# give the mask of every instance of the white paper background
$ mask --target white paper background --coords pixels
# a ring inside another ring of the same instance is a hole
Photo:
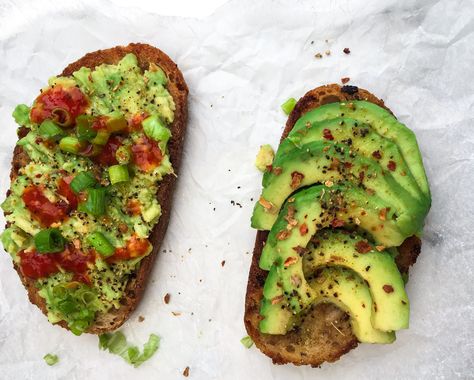
[[[11,154],[16,139],[14,123],[10,115],[15,103],[30,103],[49,77],[86,52],[139,40],[162,48],[180,65],[190,89],[190,116],[182,170],[169,229],[145,298],[123,329],[131,342],[141,344],[152,331],[162,336],[162,346],[154,358],[136,370],[118,358],[98,350],[96,336],[76,336],[50,324],[28,300],[6,253],[0,256],[0,379],[181,379],[184,368],[190,366],[190,379],[264,379],[361,378],[434,379],[473,378],[474,356],[473,262],[474,236],[472,229],[474,173],[474,87],[473,83],[474,5],[472,1],[321,1],[314,7],[310,1],[232,1],[202,20],[158,16],[160,8],[152,3],[140,9],[106,2],[77,2],[72,6],[60,1],[0,2],[0,166],[0,194],[6,192]],[[275,366],[254,347],[248,351],[238,342],[246,334],[243,324],[243,305],[254,235],[248,224],[252,206],[260,188],[260,176],[252,164],[260,143],[276,145],[286,118],[278,107],[289,96],[299,97],[315,86],[340,80],[344,77],[380,96],[403,122],[416,131],[433,192],[433,206],[427,220],[422,254],[412,271],[408,289],[412,304],[411,329],[399,333],[396,343],[386,346],[361,345],[338,362],[318,369]],[[60,364],[48,368],[41,357],[48,352],[59,354]],[[316,60],[313,54],[331,49],[331,56]],[[163,304],[163,295],[171,293],[170,305]],[[342,54],[343,47],[351,48],[351,55]],[[242,203],[243,208],[231,205],[231,200]],[[140,314],[146,318],[142,323],[136,322]]]

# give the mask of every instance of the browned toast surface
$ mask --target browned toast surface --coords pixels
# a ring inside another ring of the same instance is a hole
[[[261,351],[272,359],[275,364],[292,363],[296,365],[305,365],[318,366],[325,362],[333,362],[359,344],[352,332],[348,315],[336,307],[330,304],[319,304],[310,310],[302,325],[284,335],[277,335],[261,334],[258,329],[258,325],[261,318],[259,314],[260,304],[263,294],[263,286],[268,272],[260,269],[258,263],[269,232],[263,231],[257,231],[256,238],[249,275],[245,306],[244,322],[249,335]],[[313,89],[305,94],[297,103],[294,109],[289,116],[286,126],[281,138],[282,140],[286,137],[300,117],[305,113],[324,104],[335,102],[354,100],[366,100],[388,109],[382,101],[367,91],[353,86],[340,86],[336,84],[331,84]],[[414,264],[421,248],[421,241],[414,236],[407,239],[399,249],[399,255],[396,261],[399,268],[403,273],[407,273],[410,266]]]
[[[163,69],[169,80],[167,88],[174,100],[175,106],[174,121],[169,127],[172,133],[168,146],[170,159],[175,173],[178,174],[186,129],[188,88],[181,72],[173,61],[164,53],[160,50],[147,44],[134,43],[124,47],[119,46],[86,54],[85,56],[67,66],[61,74],[63,76],[70,76],[75,71],[83,67],[93,68],[104,63],[115,64],[128,53],[134,53],[142,70],[148,69],[150,63],[154,63]],[[137,306],[142,297],[155,259],[158,253],[165,234],[169,220],[173,197],[173,191],[177,177],[173,175],[166,175],[160,183],[157,199],[161,206],[162,214],[150,237],[153,248],[152,252],[140,262],[140,266],[128,283],[119,309],[113,309],[106,314],[101,314],[87,332],[95,334],[100,334],[117,329],[127,320],[130,314]],[[43,313],[47,313],[45,301],[39,295],[34,281],[24,277],[18,267],[15,267],[28,293],[30,301],[41,309]],[[13,156],[11,178],[15,178],[19,169],[27,164],[29,160],[28,155],[20,147],[16,145]],[[61,326],[67,328],[66,322],[59,322]],[[20,130],[20,137],[24,131]]]

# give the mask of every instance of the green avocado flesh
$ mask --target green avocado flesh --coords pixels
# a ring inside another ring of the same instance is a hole
[[[394,142],[398,147],[413,176],[416,180],[422,192],[430,199],[430,193],[428,181],[426,176],[420,151],[419,150],[415,134],[403,124],[398,121],[390,112],[373,103],[366,101],[352,101],[341,103],[330,103],[314,109],[304,114],[295,124],[288,137],[297,136],[307,128],[307,124],[339,117],[348,117],[369,125],[380,135]]]
[[[358,185],[368,193],[368,197],[375,196],[382,200],[396,214],[399,227],[408,234],[416,233],[421,228],[424,211],[420,203],[407,192],[392,176],[390,172],[382,170],[378,163],[362,156],[358,156],[342,145],[325,143],[320,141],[314,141],[293,149],[275,158],[273,168],[279,168],[276,174],[272,173],[266,173],[265,184],[261,197],[272,204],[272,208],[268,211],[260,201],[256,204],[252,218],[252,226],[259,229],[270,229],[277,217],[279,209],[285,200],[291,193],[299,188],[317,183],[324,183],[351,182]]]
[[[354,101],[349,103],[333,103],[324,105],[306,113],[298,120],[286,139],[281,142],[272,164],[264,174],[262,194],[254,209],[251,227],[270,231],[259,260],[259,267],[268,272],[264,287],[260,310],[259,331],[266,334],[284,334],[299,325],[311,308],[321,302],[329,302],[346,312],[349,316],[353,332],[360,342],[375,343],[392,343],[395,339],[395,331],[409,327],[409,301],[405,291],[403,278],[394,261],[399,246],[409,237],[420,233],[431,202],[430,193],[415,135],[384,109],[366,101]]]
[[[148,239],[161,214],[161,207],[156,198],[160,182],[165,175],[174,173],[168,154],[167,142],[171,134],[168,126],[173,122],[175,106],[167,87],[168,80],[162,69],[153,64],[144,72],[139,66],[135,55],[127,54],[115,65],[103,64],[92,70],[84,67],[73,73],[72,77],[53,77],[31,107],[19,105],[13,115],[25,132],[17,143],[28,156],[29,162],[19,170],[17,177],[12,181],[9,194],[2,206],[8,225],[1,237],[4,247],[25,276],[35,280],[40,294],[46,301],[49,320],[54,323],[64,320],[75,334],[79,334],[87,330],[99,314],[120,307],[125,287],[138,268],[142,259],[151,252],[152,246]],[[64,252],[39,251],[41,241],[34,237],[40,232],[48,229],[54,229],[62,235]],[[45,219],[42,204],[48,204],[50,208],[68,210],[55,220]],[[26,195],[32,189],[42,194],[40,201],[27,200]],[[92,179],[84,189],[77,178],[87,173]],[[50,270],[39,272],[35,269],[38,262]],[[86,99],[79,112],[74,111],[81,99]],[[53,102],[53,111],[48,103]]]
[[[395,333],[392,331],[383,331],[379,330],[373,326],[371,321],[372,315],[372,299],[369,286],[365,283],[363,279],[351,270],[339,267],[326,267],[310,281],[310,285],[317,294],[317,296],[314,304],[326,302],[334,304],[344,311],[349,314],[352,328],[354,334],[360,342],[367,343],[392,343],[395,339]]]

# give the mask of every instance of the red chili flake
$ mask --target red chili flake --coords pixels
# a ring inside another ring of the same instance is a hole
[[[304,178],[304,174],[295,171],[291,173],[291,179],[292,177],[291,183],[290,185],[292,189],[295,189],[299,187],[301,183]]]
[[[348,169],[352,168],[353,164],[350,162],[344,162],[344,167]]]
[[[387,285],[387,284],[383,286],[383,290],[387,293],[392,293],[394,290],[392,286],[391,285]]]
[[[343,220],[340,220],[336,218],[331,222],[331,226],[334,228],[343,227],[345,223]]]
[[[359,180],[362,182],[363,181],[365,176],[365,172],[363,171],[361,172],[359,172]]]
[[[334,138],[330,130],[328,129],[324,129],[323,132],[323,137],[328,140],[334,140]]]
[[[284,265],[286,267],[288,267],[293,264],[297,262],[298,260],[298,258],[292,256],[290,257],[289,257],[285,260]]]
[[[387,165],[388,169],[391,171],[395,171],[396,169],[396,163],[394,161],[390,160]]]
[[[347,48],[347,47],[343,49],[343,52],[346,54],[350,54],[350,52],[351,52],[349,48]]]
[[[305,248],[300,246],[296,246],[296,247],[291,248],[296,252],[301,256],[302,256],[307,252],[309,251]]]
[[[345,84],[349,82],[350,80],[350,78],[348,77],[345,77],[341,78],[342,85],[343,84]]]
[[[387,213],[387,208],[382,208],[379,212],[379,219],[383,221],[387,220],[386,219]]]
[[[283,299],[284,298],[283,295],[278,295],[280,296],[277,296],[271,299],[271,304],[274,305],[280,303]]]
[[[359,241],[358,243],[357,241],[356,248],[357,252],[362,253],[367,253],[371,251],[372,249],[372,247],[365,241]]]
[[[372,155],[373,157],[377,159],[381,159],[382,157],[381,153],[379,153],[381,152],[377,150],[373,152]]]
[[[282,173],[282,168],[280,167],[274,167],[271,171],[273,174],[278,176],[279,175]]]
[[[276,236],[277,240],[284,240],[288,238],[290,233],[290,232],[286,230],[281,230],[283,231],[278,232]]]
[[[300,235],[303,236],[307,234],[308,232],[308,228],[306,224],[307,223],[303,223],[299,228]]]

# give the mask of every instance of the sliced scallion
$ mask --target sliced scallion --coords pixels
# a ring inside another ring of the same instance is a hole
[[[58,229],[54,228],[50,228],[41,231],[34,236],[34,242],[37,252],[42,253],[50,253],[63,252],[65,244],[65,240]]]
[[[76,134],[80,142],[81,141],[90,141],[96,137],[97,133],[97,131],[92,128],[92,120],[91,116],[85,115],[80,115],[76,120]]]
[[[59,143],[59,146],[62,151],[71,153],[78,154],[82,147],[82,145],[80,141],[75,137],[69,136],[62,138]]]
[[[39,128],[39,133],[40,135],[49,139],[55,139],[66,136],[63,130],[51,120],[47,119],[41,123],[41,124]]]
[[[92,144],[101,145],[105,145],[107,142],[110,136],[110,132],[104,129],[100,129],[97,131],[97,135],[90,141]]]
[[[114,247],[101,232],[96,231],[87,236],[87,241],[90,245],[94,247],[97,252],[104,257],[108,257],[114,254],[115,249]]]
[[[79,172],[81,173],[77,174],[71,182],[70,185],[71,188],[76,194],[88,188],[92,188],[93,187],[97,184],[97,181],[91,172]]]
[[[128,167],[125,165],[113,165],[108,168],[109,174],[109,176],[111,184],[114,184],[122,182],[126,182],[129,180],[129,176]]]
[[[295,106],[297,102],[295,98],[289,98],[288,100],[284,102],[281,106],[282,110],[288,115],[291,113]]]
[[[106,204],[106,198],[107,192],[106,188],[99,188],[95,189],[93,188],[89,188],[85,191],[87,191],[87,200],[84,202],[79,204],[78,209],[79,211],[84,212],[90,214],[94,216],[100,216],[105,214]]]

